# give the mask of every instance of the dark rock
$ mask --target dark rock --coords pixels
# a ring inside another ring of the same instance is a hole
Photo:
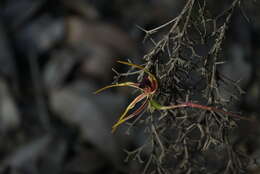
[[[65,31],[64,28],[64,22],[62,18],[54,18],[47,14],[45,14],[30,23],[22,28],[22,29],[18,34],[17,32],[18,45],[22,52],[29,53],[33,50],[33,53],[43,53],[47,51],[52,48],[64,38]]]
[[[16,70],[14,58],[13,51],[10,46],[9,40],[8,40],[9,38],[6,31],[7,30],[2,22],[2,18],[0,16],[0,75],[4,75],[4,76],[9,78],[13,80],[16,78]]]
[[[8,89],[7,82],[0,78],[0,121],[0,128],[1,132],[6,132],[6,131],[14,129],[18,127],[20,123],[20,116],[16,105],[14,101],[14,100],[10,94],[10,92]]]
[[[50,98],[51,107],[54,112],[64,121],[79,128],[81,136],[84,140],[89,142],[94,145],[109,159],[113,161],[117,161],[119,152],[118,145],[114,138],[115,138],[111,133],[111,126],[113,125],[106,120],[105,117],[109,117],[108,113],[103,109],[103,105],[98,105],[94,103],[92,98],[88,97],[86,94],[90,93],[86,87],[84,93],[79,94],[84,88],[79,83],[77,88],[65,88],[61,90],[57,90],[52,92]],[[109,102],[105,104],[110,106],[109,110],[115,112],[112,112],[116,115],[119,106],[114,103],[116,96],[110,98]]]

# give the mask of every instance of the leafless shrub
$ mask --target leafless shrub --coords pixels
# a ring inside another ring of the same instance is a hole
[[[232,81],[218,71],[219,64],[223,64],[226,59],[222,54],[223,43],[233,14],[235,9],[240,7],[240,0],[233,0],[228,8],[217,15],[211,14],[206,0],[187,0],[186,4],[178,16],[172,20],[156,28],[149,30],[142,29],[145,33],[145,41],[154,43],[154,47],[149,53],[144,56],[145,64],[146,68],[155,74],[160,84],[158,92],[156,95],[157,101],[164,105],[175,104],[179,102],[191,101],[200,104],[213,106],[225,110],[229,110],[237,96],[243,92],[240,88],[237,82]],[[160,112],[158,111],[151,113],[145,119],[147,140],[145,144],[139,148],[131,152],[127,152],[127,159],[133,158],[145,163],[143,173],[241,173],[245,172],[247,166],[249,161],[247,157],[233,147],[232,142],[232,131],[236,124],[235,120],[230,116],[220,113],[191,108],[185,108]],[[154,36],[163,30],[169,30],[160,41],[155,41]],[[141,156],[143,149],[149,147],[150,153],[146,159],[142,159]],[[141,73],[138,79],[141,80],[143,76]],[[139,119],[133,123],[140,121],[140,117]]]

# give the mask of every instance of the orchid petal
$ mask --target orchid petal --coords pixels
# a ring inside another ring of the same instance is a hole
[[[101,92],[109,88],[116,87],[128,86],[131,87],[139,89],[143,91],[143,90],[144,89],[140,88],[138,83],[128,82],[123,82],[125,83],[114,84],[106,86],[94,92],[94,94],[100,93]]]
[[[120,125],[126,121],[140,114],[147,106],[148,102],[148,97],[143,104],[134,112],[128,116],[122,119],[120,119],[113,125],[112,129],[112,133],[115,132],[115,131],[119,125]]]
[[[158,83],[156,77],[145,68],[145,67],[131,63],[123,61],[116,61],[119,63],[134,67],[139,69],[144,70],[144,72],[148,74],[149,75],[151,79],[150,79],[152,83],[153,85],[154,83],[155,90],[156,90],[158,86],[157,85]]]
[[[119,121],[123,119],[128,112],[130,110],[135,107],[136,103],[140,102],[142,100],[146,97],[147,97],[147,95],[143,93],[141,94],[134,99],[128,106],[125,110],[123,114],[120,116]]]

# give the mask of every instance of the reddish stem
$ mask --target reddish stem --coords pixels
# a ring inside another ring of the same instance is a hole
[[[187,107],[195,108],[211,111],[221,113],[226,115],[230,115],[230,116],[245,120],[252,121],[251,119],[243,117],[234,113],[228,112],[221,109],[220,109],[213,107],[203,105],[190,102],[186,102],[184,103],[183,103],[175,105],[163,107],[163,109],[174,109],[178,108]]]

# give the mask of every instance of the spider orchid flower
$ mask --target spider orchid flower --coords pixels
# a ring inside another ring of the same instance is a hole
[[[190,102],[186,102],[174,105],[165,106],[161,105],[154,100],[153,99],[153,94],[157,91],[158,87],[158,82],[155,76],[148,71],[145,67],[131,63],[123,61],[116,61],[119,63],[130,66],[142,70],[147,74],[140,83],[128,82],[119,83],[106,86],[94,92],[96,94],[101,92],[109,88],[116,87],[122,87],[126,86],[130,87],[135,88],[141,91],[141,94],[136,97],[127,107],[123,113],[121,115],[118,120],[112,127],[112,133],[113,131],[114,133],[118,126],[130,119],[138,115],[149,106],[154,109],[161,110],[165,110],[181,108],[187,107],[194,108],[216,112],[231,116],[240,119],[252,121],[251,119],[245,118],[233,113],[225,111],[224,110],[213,107],[198,104]],[[142,100],[143,102],[134,112],[129,115],[127,115],[129,111],[135,107],[137,103],[141,102]]]
[[[120,116],[118,121],[114,124],[112,128],[112,132],[114,132],[118,126],[125,122],[126,121],[140,114],[148,106],[149,102],[149,100],[156,91],[158,87],[158,83],[157,80],[153,74],[152,74],[142,66],[123,61],[116,61],[119,63],[127,65],[144,71],[148,76],[145,76],[142,82],[141,83],[125,82],[106,86],[96,91],[95,94],[96,94],[105,90],[109,88],[116,87],[121,87],[126,86],[135,88],[140,90],[142,93],[135,98],[127,107],[121,116]],[[131,114],[127,116],[127,113],[136,106],[137,103],[142,102],[140,101],[144,101],[139,108],[138,108]]]

